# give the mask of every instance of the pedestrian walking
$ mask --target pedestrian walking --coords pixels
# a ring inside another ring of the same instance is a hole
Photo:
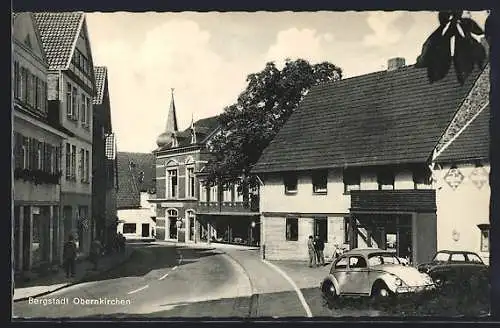
[[[90,255],[90,260],[93,264],[94,266],[94,270],[98,270],[98,266],[99,260],[102,254],[102,245],[99,239],[95,239],[91,244]]]
[[[314,241],[313,236],[309,236],[307,246],[308,244],[309,262],[309,267],[317,266],[316,265],[316,255]]]
[[[77,252],[76,247],[76,243],[75,243],[73,235],[69,235],[67,241],[64,246],[63,251],[63,258],[64,266],[66,274],[66,277],[74,277],[75,275],[75,265]]]
[[[315,247],[317,256],[317,260],[318,266],[320,265],[324,266],[325,265],[324,254],[324,246],[325,248],[324,241],[318,237],[320,236],[318,235],[316,235],[315,243]]]

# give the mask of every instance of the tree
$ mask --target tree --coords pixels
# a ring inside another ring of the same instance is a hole
[[[328,62],[324,62],[312,65],[308,61],[301,59],[292,61],[287,59],[285,65],[281,70],[272,62],[268,62],[263,70],[257,73],[250,74],[247,78],[248,86],[239,96],[236,103],[225,108],[219,119],[221,130],[210,142],[209,147],[212,157],[207,164],[206,169],[207,174],[206,185],[212,185],[216,184],[227,185],[238,183],[243,190],[257,185],[257,177],[248,174],[264,150],[296,108],[312,85],[342,79],[342,69]]]

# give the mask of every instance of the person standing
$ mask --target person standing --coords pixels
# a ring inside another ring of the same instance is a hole
[[[317,266],[316,265],[316,257],[315,245],[314,241],[313,236],[310,235],[308,239],[308,244],[307,242],[308,247],[309,259],[309,267]]]
[[[92,242],[91,246],[90,255],[90,259],[94,266],[94,270],[97,270],[98,268],[99,259],[101,255],[102,251],[102,245],[99,240],[100,239],[96,239]]]
[[[324,254],[324,241],[318,237],[320,236],[318,235],[316,235],[315,245],[316,247],[317,260],[318,266],[320,265],[324,266],[325,265]]]
[[[73,235],[69,235],[67,241],[64,246],[63,252],[63,256],[64,266],[67,278],[76,276],[75,275],[75,265],[77,252],[76,247],[76,243],[75,243]]]

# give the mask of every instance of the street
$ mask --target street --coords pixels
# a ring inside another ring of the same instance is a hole
[[[248,318],[271,317],[317,317],[372,316],[387,315],[371,303],[360,300],[339,303],[333,307],[327,305],[322,298],[318,287],[321,279],[329,271],[329,266],[312,268],[294,263],[284,264],[269,263],[261,260],[257,249],[231,246],[195,247],[188,247],[158,242],[132,245],[138,249],[131,255],[131,259],[121,266],[94,279],[33,300],[13,303],[13,317],[24,318],[107,318],[157,317],[162,318],[185,317],[238,317]],[[68,304],[54,304],[62,302]]]

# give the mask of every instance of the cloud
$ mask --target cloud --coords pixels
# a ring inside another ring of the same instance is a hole
[[[332,33],[318,34],[316,30],[312,29],[303,29],[291,28],[277,33],[276,41],[268,50],[265,56],[266,61],[275,61],[278,66],[283,65],[284,61],[288,58],[293,60],[299,58],[307,59],[312,62],[317,62],[325,60],[325,50],[327,52],[328,44],[334,42],[334,37]]]
[[[371,30],[372,30],[372,34],[369,34],[364,37],[363,42],[366,46],[382,47],[394,44],[398,42],[401,38],[402,34],[399,30],[395,25],[396,20],[402,16],[402,12],[384,12],[379,11],[375,12],[369,12],[367,19],[367,23]]]

